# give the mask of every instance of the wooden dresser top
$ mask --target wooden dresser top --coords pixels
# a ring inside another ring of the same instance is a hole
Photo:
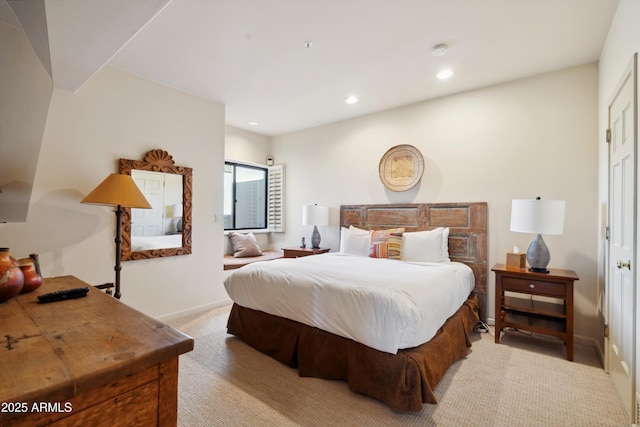
[[[67,399],[113,380],[150,367],[192,350],[195,344],[192,338],[161,322],[137,311],[95,288],[91,287],[86,297],[44,304],[38,304],[37,295],[62,289],[84,287],[89,285],[72,276],[45,278],[41,287],[34,292],[20,295],[0,305],[0,402],[46,400],[50,401]]]

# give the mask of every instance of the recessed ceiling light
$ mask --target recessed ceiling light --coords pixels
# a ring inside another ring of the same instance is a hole
[[[442,43],[434,46],[432,48],[431,52],[433,56],[442,56],[446,54],[448,48],[447,44]]]
[[[452,70],[448,68],[440,71],[436,76],[437,78],[442,80],[447,79],[453,76],[453,70]]]
[[[254,121],[249,121],[248,124],[250,126],[257,126],[258,124],[258,122]]]
[[[358,98],[356,96],[352,95],[344,99],[345,103],[350,104],[354,104],[358,102]]]

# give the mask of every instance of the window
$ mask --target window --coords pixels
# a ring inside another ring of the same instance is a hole
[[[280,165],[268,167],[244,164],[226,161],[224,172],[224,230],[252,230],[267,229],[271,231],[284,231],[283,218],[284,220],[283,207],[284,166]]]

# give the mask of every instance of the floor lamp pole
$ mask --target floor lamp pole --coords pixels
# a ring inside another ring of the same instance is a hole
[[[115,240],[116,250],[116,257],[114,271],[115,269],[115,292],[114,297],[119,300],[121,296],[120,289],[120,273],[122,268],[121,266],[122,244],[122,222],[123,210],[120,204],[115,212],[116,218],[116,236]]]

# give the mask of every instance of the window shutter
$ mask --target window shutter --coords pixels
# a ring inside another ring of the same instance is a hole
[[[271,232],[285,232],[285,227],[284,221],[285,213],[285,194],[284,196],[285,182],[284,165],[275,165],[268,168],[268,183],[269,187],[268,192],[268,227]]]

